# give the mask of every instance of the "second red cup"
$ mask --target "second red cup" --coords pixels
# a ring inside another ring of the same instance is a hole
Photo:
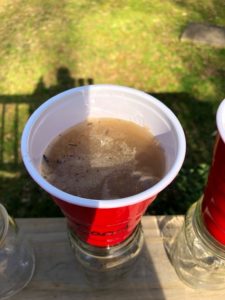
[[[210,234],[221,244],[225,245],[225,158],[224,160],[225,154],[225,100],[223,100],[220,105],[217,112],[217,125],[218,133],[216,142],[214,148],[214,153],[206,187],[205,190],[202,203],[202,213],[203,219],[205,226]]]

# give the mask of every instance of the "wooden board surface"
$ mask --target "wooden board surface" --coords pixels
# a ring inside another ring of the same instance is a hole
[[[89,300],[101,299],[108,300],[140,300],[196,300],[215,300],[225,300],[225,291],[207,291],[195,290],[188,287],[179,280],[174,270],[169,261],[164,248],[162,236],[162,231],[167,234],[172,232],[181,226],[184,217],[161,217],[145,216],[142,221],[145,238],[144,250],[141,255],[136,266],[125,278],[121,280],[113,287],[105,287],[103,283],[94,287],[90,285],[85,276],[70,247],[67,236],[65,219],[18,219],[17,221],[22,233],[29,238],[35,250],[36,260],[36,269],[33,278],[27,287],[9,299],[16,300],[59,300],[82,299]]]

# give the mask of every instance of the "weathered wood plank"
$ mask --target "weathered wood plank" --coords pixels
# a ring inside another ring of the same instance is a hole
[[[163,244],[162,232],[167,228],[167,232],[172,233],[177,230],[182,223],[184,217],[159,217],[147,216],[143,218],[143,226],[145,238],[145,242],[144,249],[137,264],[127,277],[121,280],[113,287],[96,286],[92,287],[87,280],[79,264],[75,259],[67,238],[65,219],[21,219],[17,220],[21,229],[21,233],[25,234],[31,241],[34,247],[36,256],[36,270],[33,279],[25,289],[10,299],[14,300],[48,300],[72,300],[70,299],[89,300],[101,299],[108,300],[114,300],[118,299],[125,300],[176,300],[180,299],[205,300],[224,300],[224,291],[200,291],[191,289],[182,283],[178,278],[166,255]]]

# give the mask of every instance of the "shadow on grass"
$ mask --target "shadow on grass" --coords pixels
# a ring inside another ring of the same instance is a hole
[[[10,214],[16,217],[50,217],[63,216],[55,204],[53,204],[49,197],[30,177],[27,173],[22,163],[20,155],[20,140],[23,128],[27,119],[37,107],[51,97],[61,92],[74,87],[93,84],[93,78],[72,78],[68,68],[62,66],[58,68],[56,75],[57,81],[57,85],[47,87],[41,77],[32,95],[0,95],[0,182],[1,203],[6,206]]]
[[[211,163],[212,151],[216,133],[216,112],[218,105],[218,103],[207,102],[199,101],[186,93],[160,93],[156,94],[151,94],[168,106],[173,111],[180,121],[183,127],[185,133],[187,145],[187,150],[184,164],[175,180],[162,192],[161,192],[156,200],[148,210],[149,214],[184,214],[191,203],[195,202],[202,194],[207,177],[209,167]]]
[[[42,103],[51,97],[67,89],[83,85],[89,85],[94,83],[93,78],[72,78],[69,69],[65,67],[60,67],[56,73],[57,85],[46,87],[45,83],[41,77],[32,95],[0,95],[1,118],[0,125],[0,185],[1,201],[14,216],[19,217],[49,217],[62,216],[57,207],[49,200],[49,196],[37,186],[26,172],[21,161],[19,149],[20,137],[26,120],[23,115],[27,113],[27,117]],[[208,169],[211,159],[212,148],[215,138],[213,135],[216,129],[215,122],[215,113],[217,108],[217,104],[209,102],[201,102],[186,93],[159,93],[153,95],[158,99],[165,103],[177,116],[183,126],[187,140],[187,153],[185,162],[179,174],[173,183],[162,192],[148,210],[148,214],[183,214],[192,202],[196,201],[201,195],[207,175]]]

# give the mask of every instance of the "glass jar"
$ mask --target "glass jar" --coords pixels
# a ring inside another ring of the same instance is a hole
[[[190,286],[195,288],[210,289],[225,289],[225,246],[221,244],[209,234],[203,223],[201,209],[202,200],[200,200],[192,205],[186,214],[183,226],[178,234],[176,239],[172,246],[170,254],[172,263],[180,279]]]
[[[115,284],[127,274],[131,270],[135,263],[143,247],[144,239],[141,225],[140,223],[130,237],[123,242],[115,246],[102,247],[98,247],[92,246],[86,243],[81,240],[75,235],[73,231],[70,231],[69,238],[77,259],[83,268],[85,274],[90,284],[96,287],[109,287]]]
[[[35,263],[34,254],[32,249],[26,241],[23,236],[20,235],[17,225],[13,219],[9,216],[6,210],[2,204],[0,204],[0,299],[4,299],[13,295],[19,291],[28,284],[32,277],[34,270]]]

